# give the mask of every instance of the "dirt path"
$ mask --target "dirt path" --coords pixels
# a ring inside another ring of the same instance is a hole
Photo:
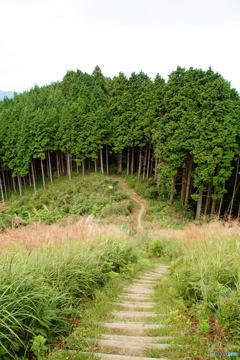
[[[114,177],[114,179],[117,179],[119,183],[119,185],[130,197],[133,200],[139,205],[140,205],[140,208],[137,215],[137,231],[141,231],[144,229],[143,222],[143,217],[146,212],[147,208],[147,201],[145,200],[140,196],[132,189],[131,189],[123,178],[118,177]]]
[[[168,343],[170,336],[154,336],[149,333],[154,330],[164,329],[168,326],[166,322],[170,315],[157,313],[154,308],[155,304],[153,296],[155,292],[156,281],[165,275],[168,271],[167,265],[158,265],[151,271],[146,271],[139,277],[134,279],[133,283],[125,287],[123,292],[118,300],[119,301],[113,304],[117,306],[114,312],[114,317],[112,322],[105,322],[100,324],[106,329],[101,339],[88,339],[90,343],[94,344],[96,350],[92,354],[98,358],[104,360],[168,360],[165,358],[148,357],[151,351],[157,351],[171,347],[171,344]],[[88,355],[92,353],[82,353]]]

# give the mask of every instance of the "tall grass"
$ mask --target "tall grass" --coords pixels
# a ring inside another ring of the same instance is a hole
[[[105,285],[112,277],[124,272],[129,272],[139,262],[140,256],[136,246],[118,238],[114,240],[99,240],[86,244],[75,241],[49,246],[35,250],[30,256],[27,250],[10,252],[0,255],[0,359],[6,359],[31,358],[31,349],[33,342],[41,336],[50,343],[59,336],[68,334],[72,327],[71,322],[72,317],[81,316],[81,310],[86,303],[94,298],[96,291]]]
[[[173,261],[172,268],[171,286],[176,288],[177,296],[182,299],[193,323],[196,333],[208,336],[212,339],[217,337],[223,343],[229,341],[237,345],[240,341],[240,244],[239,225],[233,224],[231,228],[232,232],[230,236],[228,229],[224,232],[222,223],[217,226],[216,224],[212,227],[222,229],[222,233],[215,232],[214,236],[211,231],[207,234],[207,225],[202,232],[202,237],[198,234],[195,240],[192,238],[188,242],[184,236],[184,230],[177,238],[177,232],[172,231],[172,236],[175,232],[176,238],[172,237],[167,238],[162,235],[160,239],[155,238],[150,244],[149,249],[150,253],[155,255],[164,257]]]

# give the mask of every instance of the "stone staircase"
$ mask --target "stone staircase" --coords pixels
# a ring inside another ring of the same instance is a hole
[[[98,352],[92,354],[94,357],[105,360],[168,360],[161,358],[151,358],[145,356],[148,349],[165,349],[172,345],[166,342],[172,337],[166,336],[147,336],[146,332],[153,329],[165,328],[167,324],[156,322],[156,318],[163,318],[167,316],[166,314],[155,314],[154,309],[155,303],[153,302],[154,288],[157,280],[165,275],[168,271],[168,267],[164,265],[160,265],[155,267],[154,271],[148,271],[144,273],[139,277],[134,280],[132,284],[125,287],[123,292],[119,299],[115,304],[120,310],[114,311],[114,321],[101,324],[108,330],[108,334],[103,334],[101,340],[87,339],[97,345]]]

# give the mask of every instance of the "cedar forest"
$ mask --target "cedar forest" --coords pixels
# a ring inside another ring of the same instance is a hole
[[[108,174],[116,165],[117,173],[136,174],[140,178],[154,177],[158,194],[172,202],[178,199],[184,205],[188,205],[195,211],[197,220],[202,215],[214,215],[227,218],[240,217],[240,187],[239,170],[240,136],[240,96],[223,77],[210,68],[206,71],[192,68],[186,69],[179,67],[171,73],[167,82],[158,74],[153,81],[144,72],[134,73],[128,78],[122,73],[112,78],[104,77],[100,69],[97,65],[92,75],[78,71],[69,71],[62,81],[41,87],[35,87],[31,90],[0,102],[0,162],[1,166],[0,185],[1,198],[4,202],[12,191],[18,191],[21,197],[23,185],[31,185],[37,192],[37,179],[41,177],[44,188],[47,176],[52,182],[53,174],[68,174],[70,181],[73,171],[82,171],[83,175],[88,168]]]

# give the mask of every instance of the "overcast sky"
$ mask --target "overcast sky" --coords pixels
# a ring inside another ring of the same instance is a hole
[[[216,71],[220,72],[227,80],[231,81],[233,87],[240,89],[240,0],[37,0],[0,0],[0,90],[22,91],[30,88],[36,84],[41,85],[62,79],[67,70],[79,69],[91,73],[96,64],[101,67],[105,75],[112,76],[123,70],[128,76],[131,72],[144,71],[153,77],[158,71],[164,78],[179,65],[185,67],[200,67],[205,69],[210,66]]]

